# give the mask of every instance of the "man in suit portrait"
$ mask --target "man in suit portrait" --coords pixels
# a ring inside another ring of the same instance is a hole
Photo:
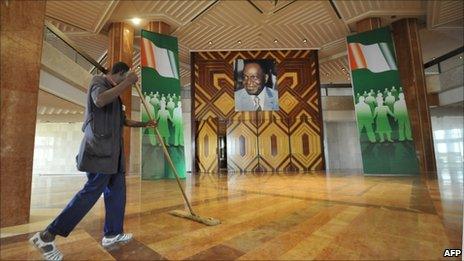
[[[267,70],[264,70],[262,65],[256,61],[245,63],[241,76],[242,76],[242,84],[243,88],[240,88],[235,91],[235,111],[254,111],[277,110],[279,109],[278,100],[278,92],[267,83],[272,82],[273,78]]]

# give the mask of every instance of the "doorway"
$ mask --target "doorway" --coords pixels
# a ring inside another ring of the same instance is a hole
[[[227,120],[218,120],[218,172],[227,172]]]

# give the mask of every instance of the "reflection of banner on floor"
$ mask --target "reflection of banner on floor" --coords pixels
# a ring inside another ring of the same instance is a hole
[[[356,116],[361,146],[364,173],[369,174],[417,174],[419,170],[414,146],[409,118],[396,64],[392,40],[388,27],[349,36],[347,40],[348,55],[351,72]]]
[[[144,97],[148,103],[149,108],[151,115],[158,121],[158,129],[181,178],[185,178],[184,138],[183,133],[182,113],[180,91],[178,49],[177,38],[142,30],[141,51],[141,58],[142,90]],[[153,129],[149,128],[144,128],[142,134],[142,179],[154,179],[175,178],[173,171],[164,157],[163,150],[156,137]],[[148,122],[149,118],[146,110],[142,106],[142,120]]]

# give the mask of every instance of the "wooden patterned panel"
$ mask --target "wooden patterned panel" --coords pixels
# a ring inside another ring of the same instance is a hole
[[[198,160],[198,167],[201,172],[207,172],[212,173],[217,172],[218,168],[218,157],[217,145],[218,137],[217,120],[214,118],[209,118],[202,121],[198,123],[197,122],[198,130],[196,137],[197,153],[196,157]]]
[[[303,171],[324,169],[324,162],[322,144],[322,118],[321,111],[319,73],[317,59],[317,51],[303,50],[288,50],[284,51],[249,51],[199,52],[193,54],[194,88],[193,119],[198,122],[211,117],[227,121],[227,153],[228,167],[230,171]],[[234,92],[233,61],[240,59],[275,59],[277,66],[277,81],[280,111],[248,112],[235,112],[234,105]],[[201,157],[201,153],[196,154]]]
[[[258,137],[259,161],[260,169],[271,171],[283,171],[289,169],[291,160],[289,137],[289,130],[287,124],[284,120],[274,117],[269,117],[268,113],[264,118],[258,120]]]
[[[320,128],[321,126],[313,120],[306,117],[303,117],[290,126],[290,143],[292,164],[296,169],[304,171],[317,170],[324,169],[324,163],[323,152],[320,135],[321,131]]]
[[[258,158],[258,141],[256,119],[251,113],[245,113],[241,114],[237,114],[228,122],[227,129],[227,155],[228,171],[242,172],[259,171]]]

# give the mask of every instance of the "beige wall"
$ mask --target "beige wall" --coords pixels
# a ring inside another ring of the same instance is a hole
[[[76,164],[75,157],[78,153],[80,144],[84,134],[81,130],[82,122],[64,123],[50,122],[52,123],[37,123],[34,152],[33,175],[72,175],[81,173],[76,168]],[[133,128],[131,131],[131,165],[128,170],[128,175],[140,175],[141,146],[140,141],[140,137],[141,133],[139,128]],[[133,112],[133,117],[138,117],[139,112]]]
[[[77,155],[83,135],[81,130],[82,122],[76,122],[72,123],[37,123],[34,150],[33,175],[65,175],[82,173],[76,169],[75,155]]]

